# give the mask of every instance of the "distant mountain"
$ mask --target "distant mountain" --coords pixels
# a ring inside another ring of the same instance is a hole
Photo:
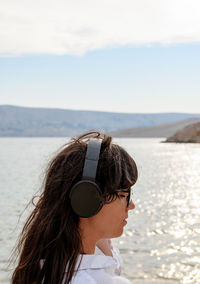
[[[177,131],[185,126],[186,126],[192,123],[199,122],[200,122],[200,118],[187,118],[189,119],[181,120],[176,122],[164,124],[160,124],[155,126],[143,127],[139,127],[135,128],[125,129],[117,131],[112,131],[107,133],[114,137],[162,137],[168,137],[172,135]]]
[[[106,132],[128,128],[144,127],[149,126],[155,126],[162,123],[169,123],[189,118],[200,117],[200,114],[178,113],[157,113],[153,114],[147,113],[118,113],[94,111],[71,110],[63,109],[37,108],[12,106],[8,105],[2,105],[0,108],[0,136],[15,137],[26,136],[31,137],[35,136],[40,137],[58,137],[63,136],[65,137],[79,134],[89,130],[95,129]]]
[[[184,143],[200,143],[200,122],[198,122],[196,123],[190,124],[176,132],[175,134],[170,137],[167,138],[165,142],[169,142]]]

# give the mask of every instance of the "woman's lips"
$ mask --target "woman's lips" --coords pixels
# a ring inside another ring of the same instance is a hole
[[[127,223],[127,222],[124,218],[123,223],[125,226]]]

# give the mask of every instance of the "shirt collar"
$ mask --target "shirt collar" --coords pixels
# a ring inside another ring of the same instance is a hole
[[[77,264],[75,270],[79,270],[94,269],[102,269],[110,267],[115,267],[116,265],[115,261],[114,260],[111,256],[99,255],[92,255],[87,254],[83,255],[80,255],[77,260]],[[80,266],[79,264],[80,262]]]

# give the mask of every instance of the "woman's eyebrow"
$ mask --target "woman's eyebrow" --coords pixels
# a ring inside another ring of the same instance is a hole
[[[130,190],[117,190],[118,193],[122,193],[129,194],[130,192]]]

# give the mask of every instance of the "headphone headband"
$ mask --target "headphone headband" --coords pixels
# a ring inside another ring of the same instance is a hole
[[[88,142],[86,154],[83,171],[82,178],[82,180],[90,180],[95,181],[96,177],[97,168],[98,164],[100,151],[101,147],[101,141],[99,140],[91,140]]]

